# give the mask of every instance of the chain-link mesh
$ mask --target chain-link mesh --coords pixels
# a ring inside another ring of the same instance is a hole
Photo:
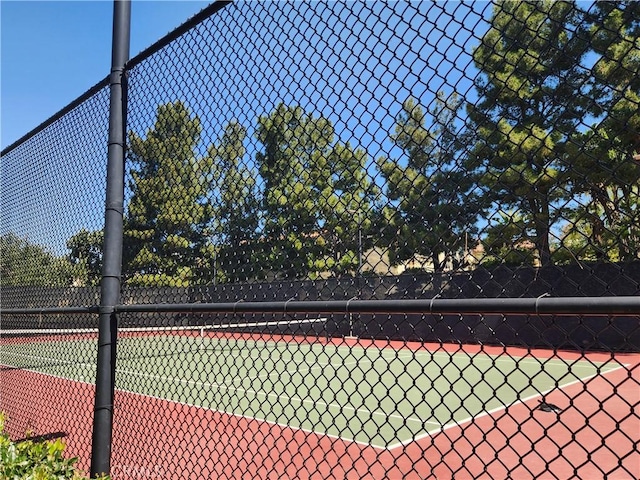
[[[496,2],[232,2],[162,47],[139,57],[128,66],[127,148],[122,289],[111,474],[120,478],[639,478],[640,384],[640,218],[640,84],[640,2]],[[6,188],[14,163],[21,177],[30,164],[11,160],[26,144],[3,156],[2,235],[25,249],[33,244],[55,247],[30,217],[31,197],[43,213],[54,195],[51,178],[33,198],[34,181]],[[73,217],[66,202],[59,221],[39,222],[64,235],[55,259],[66,253],[77,270],[72,279],[84,293],[100,281],[102,232],[99,225]],[[78,368],[63,374],[3,359],[16,374],[65,376],[74,385],[89,381]],[[12,304],[4,278],[2,307],[48,306],[39,287],[20,288],[22,303]],[[44,331],[34,342],[6,340],[5,355],[19,342],[46,360],[53,342]],[[66,330],[65,347],[77,352],[89,332]],[[66,297],[70,281],[53,272],[59,290],[45,290],[57,300]],[[87,173],[95,186],[93,164],[85,160],[69,182]],[[83,188],[84,197],[102,200],[101,190]],[[36,325],[41,329],[68,317],[45,318]],[[63,155],[46,163],[60,174]],[[83,200],[72,205],[87,213]]]
[[[97,284],[87,281],[89,264],[101,255],[99,250],[91,252],[93,259],[85,255],[87,242],[95,239],[103,224],[106,169],[106,138],[108,126],[109,94],[104,82],[87,93],[84,99],[24,141],[2,155],[0,177],[0,295],[3,312],[0,317],[0,411],[7,415],[6,430],[14,439],[63,439],[69,456],[80,456],[80,468],[87,469],[90,450],[97,340],[97,317],[89,312],[72,312],[74,308],[98,305],[99,295]],[[29,315],[6,313],[8,309],[32,309],[37,312]],[[61,314],[36,313],[44,308],[67,310]]]

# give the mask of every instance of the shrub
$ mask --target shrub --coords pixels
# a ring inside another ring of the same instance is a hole
[[[66,459],[63,455],[65,445],[59,438],[54,441],[38,441],[30,439],[14,443],[4,431],[5,415],[0,412],[0,478],[15,480],[64,480],[68,479],[77,480],[87,479],[77,471],[75,465],[77,458]],[[101,477],[105,480],[109,477]]]

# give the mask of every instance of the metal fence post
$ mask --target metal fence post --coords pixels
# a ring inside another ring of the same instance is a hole
[[[117,319],[113,308],[119,303],[123,234],[125,133],[125,64],[129,57],[131,4],[129,0],[114,0],[112,55],[110,79],[110,106],[106,202],[104,232],[103,262],[99,322],[98,351],[91,465],[91,477],[110,473],[110,466],[115,378]]]

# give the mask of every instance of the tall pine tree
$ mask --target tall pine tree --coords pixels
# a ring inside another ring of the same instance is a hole
[[[365,167],[367,156],[363,150],[335,141],[334,127],[328,119],[307,113],[300,107],[281,104],[272,112],[258,118],[257,138],[265,148],[255,156],[264,183],[263,202],[264,226],[262,240],[264,263],[274,274],[289,277],[306,277],[329,272],[336,275],[357,271],[359,252],[363,247],[358,238],[367,238],[365,231],[371,224],[367,217],[371,209],[371,199],[375,191],[367,177]]]
[[[598,120],[591,129],[577,138],[573,146],[575,151],[572,174],[572,187],[575,195],[580,199],[579,206],[573,213],[573,223],[568,230],[563,246],[571,243],[578,257],[593,260],[627,261],[637,259],[640,251],[640,133],[640,2],[610,1],[595,4],[587,26],[596,60],[592,69],[591,96],[594,100],[590,111]]]
[[[561,217],[569,195],[568,172],[571,163],[567,143],[582,124],[591,104],[587,95],[588,70],[581,66],[588,51],[589,40],[580,28],[584,20],[583,12],[572,2],[542,0],[517,2],[502,1],[495,4],[490,28],[473,54],[474,61],[481,73],[475,82],[480,101],[468,110],[479,140],[474,151],[475,166],[483,170],[481,182],[493,202],[497,217],[508,211],[517,212],[518,221],[524,221],[525,231],[521,237],[533,243],[541,266],[551,264],[551,242],[552,228]]]
[[[215,272],[216,281],[231,282],[245,281],[252,278],[262,277],[262,270],[257,257],[257,245],[260,214],[260,202],[257,181],[257,173],[248,166],[244,144],[247,134],[245,128],[234,120],[227,125],[218,141],[208,149],[208,156],[211,167],[211,187],[214,210],[213,244],[210,248]]]
[[[455,123],[461,103],[456,94],[446,97],[440,92],[436,100],[434,108],[427,112],[411,98],[405,101],[396,123],[395,132],[391,137],[395,144],[403,150],[405,158],[396,160],[381,159],[377,162],[387,185],[387,196],[395,205],[386,207],[384,214],[390,226],[388,230],[391,262],[395,264],[421,256],[429,259],[435,271],[443,271],[449,262],[457,266],[464,257],[464,246],[477,231],[475,225],[481,209],[475,186],[473,172],[463,169],[463,156],[466,136]]]
[[[194,150],[200,141],[201,129],[200,120],[180,101],[158,106],[155,124],[143,137],[134,132],[129,133],[129,159],[132,165],[130,187],[132,194],[125,217],[124,272],[128,284],[183,286],[207,280],[194,275],[194,270],[200,265],[209,263],[207,245],[209,241],[212,210],[208,197],[208,180],[210,164],[207,158],[198,158]]]

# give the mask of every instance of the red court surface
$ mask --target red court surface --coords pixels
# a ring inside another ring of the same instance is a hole
[[[539,411],[536,398],[481,415],[463,424],[446,426],[442,431],[391,449],[381,449],[323,435],[128,392],[116,391],[111,475],[115,479],[156,478],[160,479],[243,478],[284,479],[288,478],[319,479],[529,479],[640,479],[640,354],[579,354],[575,352],[556,352],[555,357],[568,360],[614,361],[624,366],[600,376],[551,392],[545,399],[563,408],[560,414]],[[0,372],[0,409],[8,414],[7,431],[15,439],[22,438],[28,430],[34,436],[51,434],[64,435],[68,456],[78,456],[80,469],[88,470],[90,461],[91,428],[94,386],[30,371],[5,367]],[[506,353],[513,356],[534,355],[541,358],[555,353],[509,348]],[[482,347],[483,352],[506,354],[502,347]],[[481,347],[470,346],[463,349],[470,354],[480,351]],[[438,346],[454,352],[460,351],[461,346]],[[391,345],[386,348],[399,347],[407,348],[407,344]]]

